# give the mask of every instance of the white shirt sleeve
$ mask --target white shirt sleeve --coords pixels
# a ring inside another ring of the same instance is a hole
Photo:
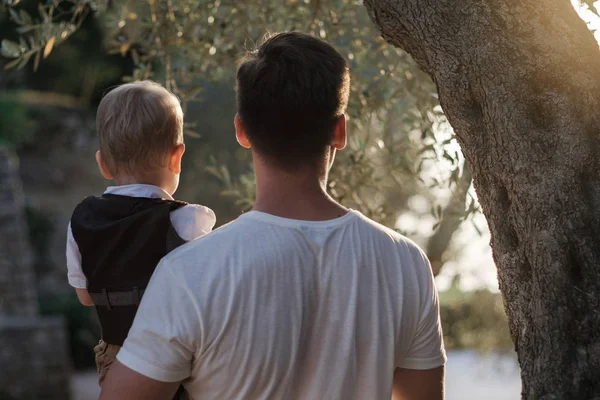
[[[216,217],[214,212],[209,208],[204,206],[193,204],[189,204],[171,212],[170,218],[176,231],[181,238],[186,241],[190,241],[211,232],[216,222]]]
[[[420,290],[420,306],[418,322],[416,332],[408,351],[397,363],[397,367],[406,369],[421,370],[437,368],[445,364],[447,360],[443,340],[443,335],[439,312],[439,303],[438,294],[430,264],[426,256],[419,250],[419,254],[414,257],[416,264]]]
[[[69,222],[67,233],[66,254],[67,274],[69,283],[73,288],[86,289],[87,287],[87,280],[82,270],[81,263],[81,255],[77,244],[72,233],[71,225]]]
[[[143,297],[132,327],[125,342],[117,357],[120,362],[129,368],[149,378],[163,382],[175,382],[183,380],[190,376],[193,358],[202,336],[199,317],[196,311],[196,307],[187,289],[171,271],[169,263],[163,259],[159,264],[152,277]]]

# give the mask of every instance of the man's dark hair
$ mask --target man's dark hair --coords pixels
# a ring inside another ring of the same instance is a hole
[[[255,51],[249,53],[237,72],[237,110],[246,133],[254,149],[269,161],[291,168],[313,163],[324,156],[326,147],[330,142],[336,122],[345,111],[348,102],[350,78],[346,61],[331,45],[317,38],[297,32],[278,33],[269,38]]]

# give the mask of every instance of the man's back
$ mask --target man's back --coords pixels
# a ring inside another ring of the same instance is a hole
[[[445,361],[437,308],[437,296],[427,260],[416,246],[398,234],[371,221],[354,211],[334,220],[313,222],[292,220],[252,211],[213,233],[182,247],[164,259],[152,279],[149,290],[165,296],[145,296],[128,340],[118,357],[123,364],[155,380],[176,381],[188,378],[183,384],[194,399],[390,399],[394,368],[429,369],[441,366]]]

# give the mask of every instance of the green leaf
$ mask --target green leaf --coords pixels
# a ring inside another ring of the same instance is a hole
[[[452,170],[449,180],[448,184],[449,188],[453,183],[457,183],[459,178],[459,168],[456,168]]]
[[[135,49],[131,49],[130,54],[133,61],[135,65],[141,64],[140,63],[140,57],[139,52]]]
[[[184,133],[185,134],[193,138],[194,138],[198,139],[202,137],[200,134],[190,129],[185,128],[183,131]]]
[[[444,150],[443,157],[449,161],[453,164],[457,161],[450,155],[450,154],[445,151]]]
[[[11,17],[15,23],[20,24],[21,24],[21,22],[18,14],[13,8],[9,8],[9,12]]]
[[[41,52],[42,51],[38,50],[35,55],[33,69],[35,73],[38,70],[41,56]]]
[[[597,15],[600,15],[594,4],[597,1],[595,0],[581,0],[581,3],[586,5],[589,9],[592,12]]]
[[[22,51],[26,51],[29,50],[29,47],[27,43],[23,37],[22,36],[19,38],[19,42]]]
[[[231,178],[228,167],[224,165],[220,168],[224,182],[230,185],[231,185]]]
[[[419,150],[417,154],[420,155],[426,152],[434,150],[435,147],[434,144],[430,144],[423,147]]]
[[[231,197],[238,197],[241,195],[239,191],[239,190],[234,189],[230,189],[228,190],[224,190],[220,193],[224,196]]]
[[[476,231],[479,236],[482,236],[482,232],[480,228],[477,225],[474,220],[471,220],[471,223],[473,227]]]
[[[21,61],[21,59],[19,58],[16,59],[8,63],[4,66],[4,69],[7,70],[11,69],[17,66]]]
[[[23,26],[21,26],[16,29],[17,32],[23,34],[21,33],[26,33],[31,31],[35,29],[35,26],[27,25]]]
[[[203,89],[202,87],[198,85],[192,85],[180,91],[180,93],[181,97],[187,100],[189,100],[193,99],[204,90]]]
[[[44,22],[48,22],[50,19],[50,18],[46,11],[44,6],[40,3],[38,6],[38,11]]]
[[[34,35],[30,35],[28,38],[30,44],[30,48],[34,48],[37,47],[36,44],[36,39],[38,36],[37,32],[33,32],[35,33]]]
[[[24,54],[21,60],[21,61],[17,67],[17,69],[23,69],[28,63],[33,53],[27,53],[25,54]]]
[[[21,23],[25,25],[29,25],[33,23],[33,21],[30,15],[25,11],[21,9],[19,12],[20,20],[21,18]]]
[[[20,56],[21,54],[21,48],[19,44],[5,39],[3,39],[0,48],[0,54],[5,57],[10,58],[16,58]]]
[[[217,167],[216,162],[215,164],[209,165],[205,167],[205,171],[209,173],[214,177],[222,181],[220,173]]]

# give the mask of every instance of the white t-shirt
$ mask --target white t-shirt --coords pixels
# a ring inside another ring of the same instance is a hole
[[[181,381],[193,399],[363,399],[367,400],[390,399],[394,368],[430,369],[442,366],[446,360],[439,317],[437,293],[429,263],[419,248],[401,235],[374,222],[355,211],[330,221],[298,221],[252,211],[214,232],[177,249],[163,259],[153,275],[127,339],[117,357],[124,365],[152,379],[167,382]]]
[[[215,225],[216,219],[214,212],[210,209],[204,206],[193,204],[188,204],[170,213],[170,219],[174,229],[181,238],[186,241],[190,241],[203,235],[210,232]],[[67,234],[66,257],[68,282],[72,287],[83,289],[87,288],[87,280],[82,270],[81,263],[81,255],[77,244],[73,236],[70,223],[69,222]],[[110,194],[134,197],[159,198],[173,200],[172,196],[161,188],[153,185],[139,184],[126,185],[109,187],[105,190],[104,194]]]

